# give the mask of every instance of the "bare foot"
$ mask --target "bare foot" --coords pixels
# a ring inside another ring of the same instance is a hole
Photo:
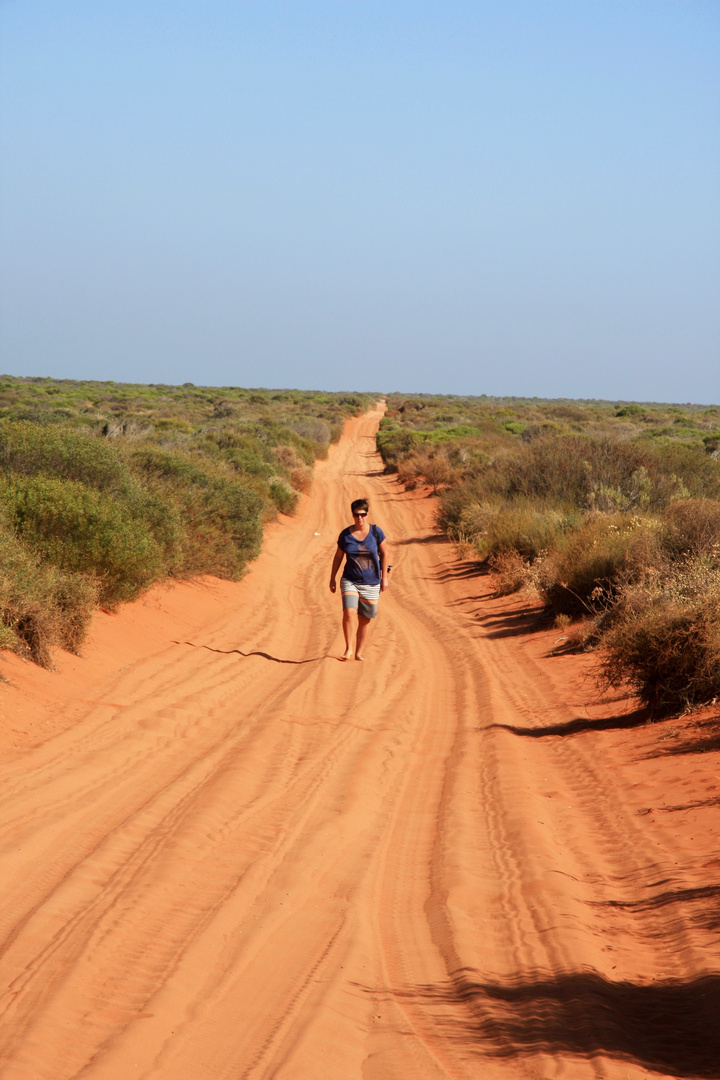
[[[342,657],[345,661],[353,659],[353,653],[351,648],[347,648]]]
[[[357,653],[355,657],[356,660],[359,661],[364,661],[364,656],[358,653]]]

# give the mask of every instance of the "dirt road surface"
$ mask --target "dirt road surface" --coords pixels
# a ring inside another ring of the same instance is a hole
[[[597,702],[587,658],[550,656],[558,632],[543,628],[528,598],[495,599],[491,582],[438,538],[433,526],[434,499],[382,475],[373,440],[379,412],[350,422],[295,516],[269,528],[262,555],[242,583],[203,581],[159,588],[114,615],[100,614],[83,658],[60,655],[55,673],[6,657],[2,688],[0,1074],[3,1080],[441,1080],[540,1078],[720,1077],[718,783],[720,743],[710,715],[691,730],[677,720],[648,726],[628,701]],[[370,633],[367,662],[341,663],[340,601],[328,591],[329,565],[351,498],[364,494],[393,545],[391,585]]]

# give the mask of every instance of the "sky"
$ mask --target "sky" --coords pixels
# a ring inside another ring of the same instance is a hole
[[[714,0],[473,0],[323,0],[319,2],[261,0],[0,0],[0,370],[10,374],[155,383],[720,403],[720,5]]]

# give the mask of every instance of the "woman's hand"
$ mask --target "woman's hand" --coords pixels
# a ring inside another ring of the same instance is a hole
[[[336,582],[335,578],[331,578],[330,581],[329,585],[331,593],[335,593],[336,591]]]
[[[381,581],[381,590],[382,592],[386,591],[389,586],[389,579],[387,574],[383,574]]]

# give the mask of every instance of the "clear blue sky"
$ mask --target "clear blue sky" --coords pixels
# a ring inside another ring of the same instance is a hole
[[[0,2],[0,370],[15,374],[169,383],[720,402],[720,5],[714,0],[549,0],[248,2],[225,0],[97,0]]]

